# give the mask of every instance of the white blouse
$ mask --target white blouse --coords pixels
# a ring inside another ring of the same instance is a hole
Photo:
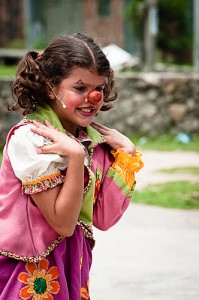
[[[55,174],[61,170],[67,169],[68,162],[68,158],[57,154],[37,154],[37,147],[40,147],[44,145],[48,145],[52,144],[52,141],[31,131],[30,129],[33,124],[27,124],[26,126],[22,126],[17,129],[12,136],[9,142],[8,149],[8,155],[10,159],[15,175],[24,183],[32,182],[37,179],[45,177],[52,174]]]

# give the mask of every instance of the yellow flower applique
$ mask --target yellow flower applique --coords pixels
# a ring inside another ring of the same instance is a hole
[[[94,205],[95,203],[100,189],[101,181],[101,180],[98,178],[95,183],[95,187],[94,198]]]
[[[49,269],[48,270],[49,264],[49,263],[47,259],[43,259],[43,260],[36,264],[37,263],[26,263],[25,267],[27,271],[27,273],[25,272],[21,272],[18,277],[18,281],[23,283],[27,285],[20,290],[20,295],[21,299],[25,299],[40,300],[52,300],[54,299],[52,295],[52,294],[56,294],[60,291],[60,286],[57,280],[54,279],[57,279],[59,275],[58,269],[55,265]]]
[[[87,287],[81,287],[81,292],[80,290],[81,295],[81,299],[88,300],[90,300],[89,289],[89,278],[87,281]]]

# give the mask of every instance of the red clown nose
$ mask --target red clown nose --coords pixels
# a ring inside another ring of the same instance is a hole
[[[99,103],[101,101],[102,97],[101,93],[99,91],[95,90],[92,90],[88,93],[87,98],[88,102],[95,105]]]

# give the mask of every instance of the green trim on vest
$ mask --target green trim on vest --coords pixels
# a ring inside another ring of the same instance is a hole
[[[95,146],[100,143],[102,142],[106,142],[105,141],[99,132],[95,130],[92,126],[87,126],[86,129],[87,129],[87,133],[92,140],[93,140],[94,146]]]
[[[127,197],[132,197],[134,192],[134,188],[135,184],[134,185],[132,190],[131,191],[127,185],[116,171],[112,169],[109,169],[106,175],[108,177],[112,179],[120,188]]]
[[[93,208],[94,198],[95,186],[95,182],[96,178],[94,173],[88,168],[89,172],[89,174],[91,181],[91,185],[90,185],[88,190],[87,191],[84,195],[84,198],[82,207],[80,212],[79,219],[87,224],[87,225],[92,226]]]

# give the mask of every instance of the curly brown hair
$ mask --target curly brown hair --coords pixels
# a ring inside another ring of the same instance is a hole
[[[107,79],[104,90],[104,103],[101,110],[108,110],[113,107],[113,102],[117,97],[117,93],[113,91],[114,81],[114,73],[110,66],[109,62],[100,47],[95,43],[93,39],[81,33],[77,33],[72,35],[61,35],[55,38],[44,51],[42,54],[35,51],[29,51],[19,62],[15,80],[13,83],[12,91],[14,102],[9,105],[8,109],[11,111],[22,111],[23,116],[24,115],[32,113],[36,108],[38,106],[42,107],[50,103],[51,100],[49,96],[49,87],[47,83],[54,85],[58,85],[66,78],[70,76],[71,70],[75,67],[87,68],[96,72],[100,76],[105,76]]]

